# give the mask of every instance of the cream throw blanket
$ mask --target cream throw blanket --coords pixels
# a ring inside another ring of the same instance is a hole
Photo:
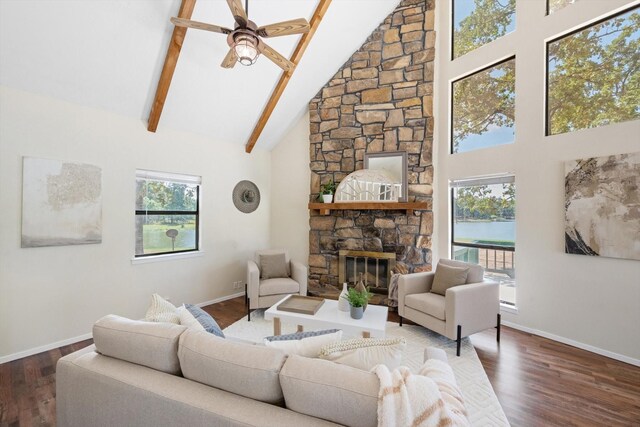
[[[448,364],[439,360],[427,360],[418,374],[412,374],[407,367],[400,367],[392,371],[383,365],[377,365],[373,370],[380,379],[380,387],[378,399],[378,427],[419,427],[442,426],[470,426],[468,420],[461,393],[457,386],[452,370]]]

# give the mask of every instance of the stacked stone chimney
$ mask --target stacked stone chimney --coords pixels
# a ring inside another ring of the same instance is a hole
[[[434,0],[403,0],[323,88],[310,102],[310,150],[311,188],[310,201],[317,201],[320,185],[332,180],[338,183],[352,172],[363,168],[364,153],[406,151],[408,155],[408,183],[409,201],[423,201],[428,203],[428,209],[407,215],[402,211],[360,210],[335,210],[328,216],[320,216],[317,211],[310,211],[310,229],[309,284],[311,289],[338,285],[338,253],[339,249],[391,252],[396,254],[396,271],[402,273],[431,270],[431,237],[433,229],[432,202],[433,86],[435,46],[434,17]]]

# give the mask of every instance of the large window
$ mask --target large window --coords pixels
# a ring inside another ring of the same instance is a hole
[[[492,146],[506,144],[514,142],[515,134],[515,58],[509,59],[457,80],[452,83],[452,126],[451,135],[452,143],[451,152],[455,153],[468,151]]]
[[[467,53],[504,35],[515,29],[515,0],[453,0],[453,50],[452,55],[454,59]]]
[[[139,170],[136,174],[136,205],[135,214],[136,234],[135,257],[155,255],[197,251],[199,243],[199,201],[200,177]]]
[[[503,303],[515,306],[516,301],[515,286],[515,181],[513,175],[478,179],[461,180],[452,182],[452,259],[479,264],[485,268],[485,276],[500,283],[500,298]]]
[[[619,15],[547,43],[547,135],[552,135],[611,124],[640,118],[640,8],[637,7]]]

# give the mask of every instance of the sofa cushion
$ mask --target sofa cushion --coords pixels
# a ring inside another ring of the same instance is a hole
[[[284,395],[286,407],[294,411],[340,424],[357,427],[364,426],[377,426],[377,406],[379,387],[379,380],[374,373],[320,359],[312,359],[294,355],[289,357],[280,372],[280,381]]]
[[[180,324],[188,327],[189,329],[201,331],[206,331],[222,338],[225,338],[224,334],[214,318],[202,309],[192,304],[185,304],[177,309],[176,311],[180,319]]]
[[[379,364],[383,364],[390,369],[395,369],[401,365],[404,351],[406,347],[406,340],[402,338],[385,339],[381,338],[357,338],[326,345],[320,351],[319,358],[328,360],[363,370],[369,371]]]
[[[435,273],[432,286],[430,292],[445,296],[446,290],[452,287],[465,284],[466,283],[469,270],[469,267],[453,267],[442,263],[438,263]]]
[[[286,335],[267,337],[264,340],[264,344],[268,347],[276,348],[281,350],[290,355],[294,354],[307,357],[318,357],[322,347],[328,344],[341,340],[342,336],[342,331],[337,329],[332,330],[304,332]]]
[[[178,354],[183,375],[185,378],[253,399],[274,404],[282,404],[283,396],[279,380],[279,373],[286,358],[286,354],[279,350],[263,346],[251,345],[226,340],[202,331],[187,330],[180,339]]]
[[[441,295],[431,292],[415,294],[406,295],[405,299],[405,304],[406,306],[444,321],[445,320],[445,297]]]
[[[484,281],[484,269],[481,265],[477,264],[468,263],[460,261],[446,259],[442,259],[437,263],[453,267],[462,268],[469,268],[469,270],[465,284],[474,283],[478,283]]]
[[[180,320],[176,311],[177,309],[174,305],[157,294],[153,294],[152,297],[151,303],[146,313],[145,318],[146,321],[155,322],[165,322],[179,324]]]
[[[277,254],[266,254],[260,255],[260,275],[261,279],[283,278],[290,277],[284,252]]]
[[[180,335],[187,329],[183,326],[167,323],[159,323],[133,320],[114,315],[107,315],[97,321],[93,327],[93,339],[98,352],[105,355],[141,365],[174,375],[180,374],[180,365],[177,354]]]
[[[259,290],[259,295],[263,296],[285,294],[295,293],[299,292],[299,284],[291,278],[274,278],[260,281]]]

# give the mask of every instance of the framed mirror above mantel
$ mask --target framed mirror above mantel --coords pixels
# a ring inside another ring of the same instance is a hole
[[[364,168],[372,170],[381,170],[386,172],[388,176],[392,178],[395,184],[401,185],[401,190],[397,201],[401,203],[408,201],[407,169],[407,153],[404,151],[390,151],[388,152],[364,153]]]

